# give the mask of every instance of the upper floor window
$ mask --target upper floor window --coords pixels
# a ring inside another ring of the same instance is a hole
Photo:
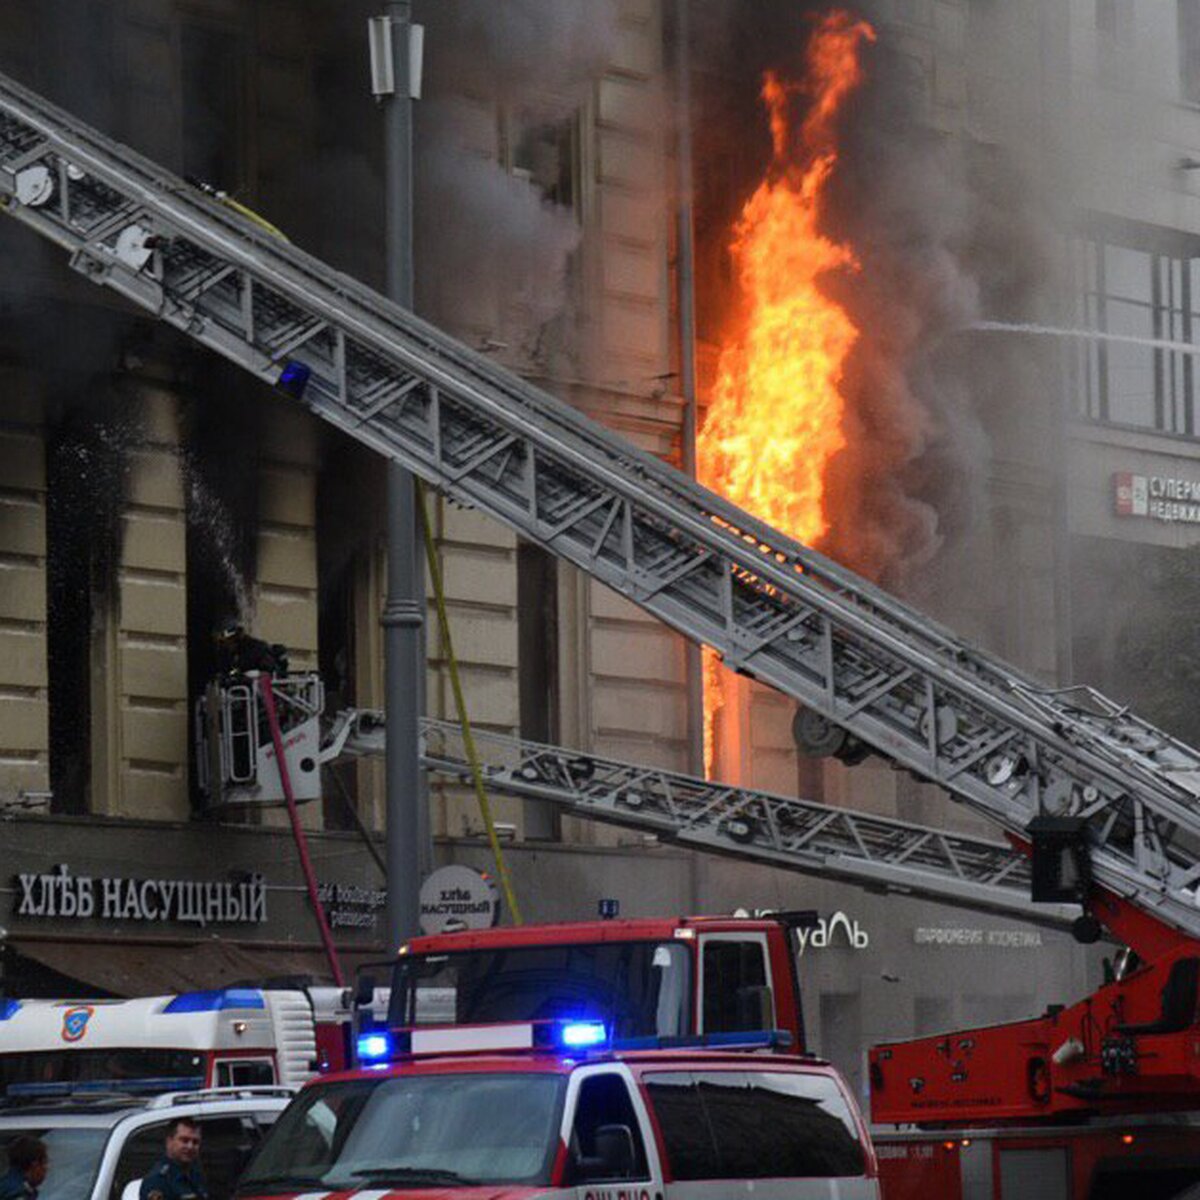
[[[1083,413],[1101,421],[1179,434],[1195,433],[1195,360],[1192,354],[1170,345],[1191,344],[1200,328],[1200,259],[1089,240],[1082,240],[1077,247],[1077,265],[1084,326],[1112,336],[1080,343],[1080,402]]]
[[[547,121],[528,113],[502,110],[500,118],[501,161],[510,173],[531,183],[546,201],[577,212],[579,201],[579,152],[580,122],[578,113],[561,119]]]

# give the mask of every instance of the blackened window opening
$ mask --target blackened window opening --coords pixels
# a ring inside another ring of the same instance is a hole
[[[205,354],[191,360],[182,470],[185,493],[187,583],[186,587],[188,696],[194,705],[221,667],[215,634],[230,624],[240,624],[253,633],[253,601],[258,527],[259,387],[228,364]],[[198,812],[204,804],[197,787],[196,745],[189,739],[189,771],[193,806]]]
[[[180,33],[180,62],[182,93],[182,162],[184,175],[245,198],[244,99],[246,84],[245,53],[236,30],[198,25],[184,25]]]
[[[116,599],[116,570],[120,541],[120,516],[126,489],[126,455],[136,431],[122,396],[103,378],[82,386],[72,397],[47,440],[47,598],[49,769],[53,811],[69,813],[88,812],[91,792],[92,657],[93,631],[101,627]]]
[[[385,535],[383,520],[386,509],[386,468],[382,458],[340,434],[329,432],[323,437],[317,489],[318,611],[318,665],[325,687],[326,713],[332,715],[346,707],[370,707],[380,701],[370,693],[370,662],[359,663],[360,637],[370,639],[374,633],[359,628],[360,611],[368,621],[378,621],[370,600],[372,566]],[[360,810],[358,761],[352,760],[322,767],[324,820],[326,829],[351,830],[356,828],[355,809],[368,825],[368,815]]]
[[[518,681],[520,730],[522,738],[548,744],[558,744],[559,725],[557,561],[552,555],[532,543],[520,542],[517,549]],[[548,801],[527,801],[524,807],[525,835],[530,838],[553,839],[560,835],[560,823],[556,807]]]

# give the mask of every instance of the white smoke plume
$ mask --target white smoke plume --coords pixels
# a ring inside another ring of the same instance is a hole
[[[419,108],[417,150],[417,302],[422,314],[482,346],[498,349],[519,365],[542,359],[547,325],[567,310],[569,261],[581,238],[580,226],[570,207],[549,200],[538,180],[511,168],[515,132],[569,123],[612,57],[618,29],[618,4],[611,0],[434,0],[417,8],[417,16],[426,26],[426,99]]]

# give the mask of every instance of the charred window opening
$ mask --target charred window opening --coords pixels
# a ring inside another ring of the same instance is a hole
[[[94,633],[117,600],[117,569],[121,538],[121,514],[126,495],[128,452],[140,437],[131,401],[107,379],[97,378],[65,403],[47,438],[47,607],[50,781],[54,812],[81,813],[89,810],[91,785],[92,659]]]
[[[318,582],[318,664],[326,689],[326,712],[331,715],[346,707],[369,707],[369,687],[359,674],[370,674],[370,664],[360,662],[361,620],[378,621],[374,607],[366,603],[373,557],[384,532],[381,522],[386,510],[385,464],[381,458],[339,434],[329,434],[323,446],[317,508]],[[356,828],[353,811],[359,808],[358,768],[354,761],[324,767],[323,814],[325,829],[350,830]]]
[[[210,356],[197,356],[192,362],[183,467],[186,513],[188,695],[193,704],[219,669],[215,632],[234,621],[250,630],[253,623],[253,582],[256,573],[259,434],[257,415],[261,408],[256,386],[233,367]],[[198,809],[201,799],[196,791],[195,745],[189,745],[189,774],[193,784],[193,803]]]
[[[200,180],[231,193],[243,192],[247,185],[245,133],[246,52],[236,30],[212,26],[188,24],[180,29],[180,63],[182,98],[182,162],[184,176]]]
[[[504,163],[511,174],[532,184],[545,200],[555,205],[576,211],[580,196],[579,159],[580,122],[577,114],[562,120],[546,122],[528,114],[501,113],[501,144]]]
[[[518,676],[520,731],[522,738],[549,744],[558,743],[559,687],[557,561],[550,553],[531,543],[520,542],[517,553]],[[548,802],[528,801],[524,805],[525,837],[530,838],[553,839],[561,835],[557,807]]]

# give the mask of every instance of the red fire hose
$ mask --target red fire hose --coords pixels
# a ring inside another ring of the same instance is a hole
[[[276,756],[277,765],[286,802],[290,822],[308,892],[328,962],[337,987],[345,987],[345,981],[331,933],[320,901],[316,879],[308,849],[306,837],[300,822],[295,798],[285,757],[283,739],[279,725],[272,686],[272,676],[267,672],[259,676],[260,689]]]

